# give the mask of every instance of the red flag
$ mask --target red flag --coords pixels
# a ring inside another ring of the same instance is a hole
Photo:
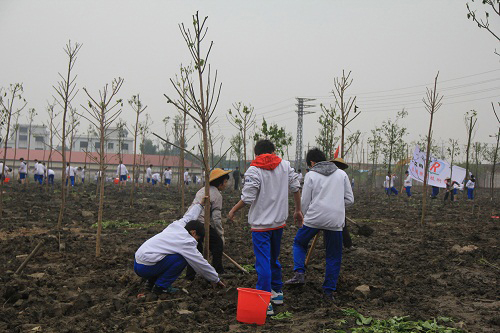
[[[337,158],[339,153],[339,149],[340,147],[339,145],[334,154],[334,158]]]

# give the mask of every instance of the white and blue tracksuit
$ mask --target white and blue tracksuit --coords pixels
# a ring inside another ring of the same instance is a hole
[[[278,160],[277,164],[267,169],[251,165],[245,173],[245,183],[242,191],[241,200],[246,204],[251,205],[248,216],[248,222],[252,229],[252,237],[254,253],[256,258],[255,268],[258,276],[256,290],[281,292],[283,284],[281,266],[278,259],[280,252],[281,239],[288,214],[288,195],[289,189],[293,192],[299,191],[300,185],[296,174],[288,161],[284,160],[279,161],[277,156],[269,154],[263,154],[258,156],[268,155],[269,158]]]
[[[211,282],[218,282],[219,278],[215,269],[211,266],[197,249],[198,242],[185,228],[186,224],[193,220],[197,220],[203,208],[199,203],[191,207],[182,219],[175,221],[166,228],[160,233],[154,236],[141,245],[135,254],[134,267],[136,274],[147,279],[151,282],[160,287],[167,288],[179,277],[182,271],[188,264],[199,274]]]
[[[475,184],[475,180],[470,179],[466,184],[468,198],[469,200],[473,200],[474,198],[474,192]]]
[[[342,258],[342,230],[345,224],[345,207],[354,204],[354,197],[347,174],[342,170],[338,169],[334,163],[325,161],[315,164],[305,177],[302,195],[302,211],[304,215],[304,226],[298,230],[293,243],[294,271],[303,273],[306,269],[305,262],[309,241],[319,232],[323,229],[326,251],[326,262],[325,279],[323,285],[323,289],[330,292],[336,289]]]

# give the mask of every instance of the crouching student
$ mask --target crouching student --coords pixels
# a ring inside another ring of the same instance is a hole
[[[305,280],[305,260],[309,242],[318,232],[323,231],[326,250],[326,264],[325,277],[323,285],[324,298],[330,301],[334,300],[333,292],[336,288],[342,260],[342,230],[345,219],[345,207],[354,203],[354,199],[348,176],[333,163],[326,160],[324,153],[318,149],[311,149],[306,156],[306,162],[311,168],[305,177],[301,200],[304,217],[304,225],[298,224],[300,228],[295,237],[293,245],[294,269],[295,273],[294,277],[286,282],[286,284],[303,284]]]
[[[302,224],[303,217],[300,208],[300,186],[297,175],[289,162],[275,155],[275,146],[270,140],[261,140],[256,143],[254,150],[256,157],[244,175],[245,183],[242,190],[241,200],[232,208],[228,215],[229,219],[234,220],[235,213],[247,204],[251,205],[248,214],[248,223],[251,225],[253,248],[256,259],[255,268],[258,275],[256,289],[271,292],[271,303],[276,304],[283,304],[282,279],[282,272],[280,263],[278,259],[280,252],[281,239],[288,215],[288,193],[290,189],[293,194],[295,205],[294,219]],[[268,316],[274,314],[273,307],[269,303],[267,312]]]
[[[161,177],[159,173],[154,173],[151,177],[151,181],[153,186],[157,184],[157,183],[161,183]]]
[[[135,254],[134,270],[137,275],[148,280],[147,286],[154,292],[158,294],[167,293],[173,293],[177,291],[172,285],[188,264],[199,274],[212,283],[214,286],[225,287],[214,268],[205,260],[197,248],[198,242],[202,240],[204,236],[204,225],[197,220],[203,209],[202,204],[196,204],[190,208],[183,218],[172,223],[160,233],[154,236],[141,245]]]
[[[54,181],[55,173],[52,169],[48,169],[47,173],[48,177],[48,184],[50,185],[54,185]]]
[[[212,265],[219,274],[225,273],[222,262],[224,243],[224,231],[221,219],[221,212],[223,200],[221,193],[227,186],[230,171],[225,171],[216,167],[210,174],[210,223],[209,244],[209,248],[212,255]],[[193,201],[192,206],[200,203],[205,196],[205,189],[203,186],[197,193]],[[186,278],[190,280],[194,280],[196,273],[192,267],[188,266],[186,274]],[[204,212],[202,211],[198,218],[201,223],[204,223]],[[199,242],[198,249],[201,253],[203,250],[202,242]]]

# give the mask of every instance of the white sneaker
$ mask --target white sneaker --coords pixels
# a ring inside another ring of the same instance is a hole
[[[268,306],[266,315],[267,314],[269,316],[270,316],[274,315],[274,311],[271,303]]]
[[[271,292],[271,303],[277,305],[282,305],[284,299],[282,290],[281,292],[277,292],[273,290]]]

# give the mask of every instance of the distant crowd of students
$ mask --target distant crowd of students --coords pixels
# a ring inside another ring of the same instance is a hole
[[[458,192],[467,189],[467,195],[469,200],[474,200],[474,192],[476,180],[472,174],[465,184],[460,184],[456,181],[454,181],[449,177],[445,179],[445,187],[444,189],[445,193],[444,197],[444,201],[447,201],[449,197],[451,201],[456,201],[456,196]],[[396,175],[388,172],[384,182],[385,191],[388,196],[393,195],[397,196],[400,192],[395,188]],[[402,190],[404,189],[408,197],[412,196],[411,190],[412,186],[412,179],[408,171],[406,171],[403,185]],[[432,186],[432,191],[431,198],[435,199],[439,196],[440,188],[436,186]]]

